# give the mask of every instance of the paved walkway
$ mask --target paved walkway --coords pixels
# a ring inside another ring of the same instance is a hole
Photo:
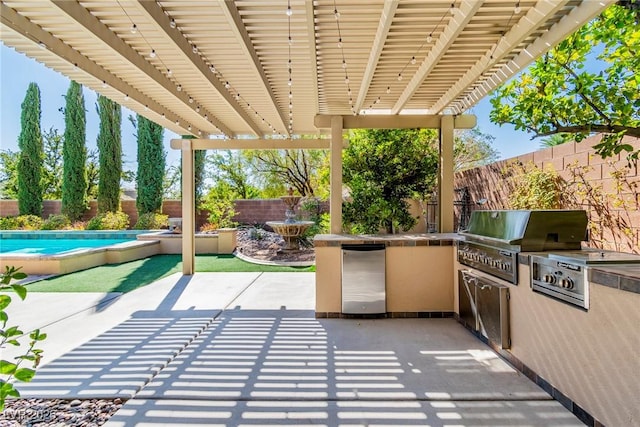
[[[129,399],[107,426],[211,425],[230,426],[286,425],[364,426],[580,426],[581,422],[534,384],[507,364],[452,319],[400,319],[366,320],[314,319],[314,273],[199,273],[191,277],[174,275],[127,294],[30,294],[26,306],[12,306],[12,319],[26,328],[43,327],[50,337],[44,342],[46,364],[40,368],[33,382],[19,386],[24,397],[58,397],[62,398],[119,397]]]

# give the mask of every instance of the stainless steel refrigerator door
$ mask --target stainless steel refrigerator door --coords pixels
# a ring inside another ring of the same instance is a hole
[[[346,314],[381,314],[386,313],[385,252],[384,245],[351,245],[342,247],[342,312]]]

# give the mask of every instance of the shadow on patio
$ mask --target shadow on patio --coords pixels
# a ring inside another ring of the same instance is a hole
[[[71,398],[114,397],[132,398],[109,420],[109,426],[172,425],[410,425],[582,425],[575,417],[534,384],[513,369],[452,319],[391,319],[367,320],[315,319],[308,291],[313,289],[312,275],[261,275],[247,286],[236,287],[234,298],[228,298],[226,305],[210,291],[208,305],[219,309],[202,309],[202,304],[186,307],[184,298],[201,276],[178,280],[155,310],[138,310],[124,321],[41,368],[33,383],[21,386],[22,395]]]

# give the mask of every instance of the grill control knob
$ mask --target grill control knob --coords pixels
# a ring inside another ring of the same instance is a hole
[[[573,280],[569,277],[566,277],[568,278],[562,279],[561,284],[562,287],[566,289],[573,289],[575,284],[574,284]]]
[[[543,279],[545,283],[554,284],[556,281],[556,277],[552,274],[546,274],[543,278]],[[562,285],[562,282],[561,283]]]

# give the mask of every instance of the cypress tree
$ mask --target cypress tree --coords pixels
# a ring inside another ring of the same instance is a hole
[[[97,102],[97,111],[100,118],[100,127],[97,139],[97,144],[99,152],[99,176],[97,202],[98,209],[98,213],[109,212],[117,212],[120,208],[120,181],[122,173],[122,154],[121,131],[121,109],[120,105],[99,94]]]
[[[136,178],[137,184],[137,194],[136,205],[139,215],[160,211],[162,205],[163,187],[163,183],[165,168],[165,153],[163,149],[163,128],[159,125],[149,120],[142,116],[137,115],[137,128],[138,149],[137,154],[138,162],[138,166]]]
[[[63,152],[62,212],[72,221],[80,220],[87,208],[86,193],[88,186],[86,172],[87,151],[86,146],[86,116],[82,86],[75,81],[71,81],[69,88],[65,97],[66,103],[64,111],[65,125]]]
[[[27,90],[22,106],[21,117],[21,130],[18,142],[20,150],[19,159],[17,167],[18,182],[18,194],[19,214],[24,215],[28,214],[42,216],[43,194],[41,183],[41,172],[43,165],[43,144],[40,126],[41,112],[40,90],[36,83],[30,83]]]
[[[194,184],[195,198],[196,206],[198,206],[202,199],[204,191],[205,177],[205,172],[206,150],[194,150],[194,178],[195,186]]]
[[[202,199],[204,193],[205,175],[206,150],[194,150],[194,194],[196,205],[198,207]],[[197,138],[193,135],[182,135],[182,139],[194,139]]]

